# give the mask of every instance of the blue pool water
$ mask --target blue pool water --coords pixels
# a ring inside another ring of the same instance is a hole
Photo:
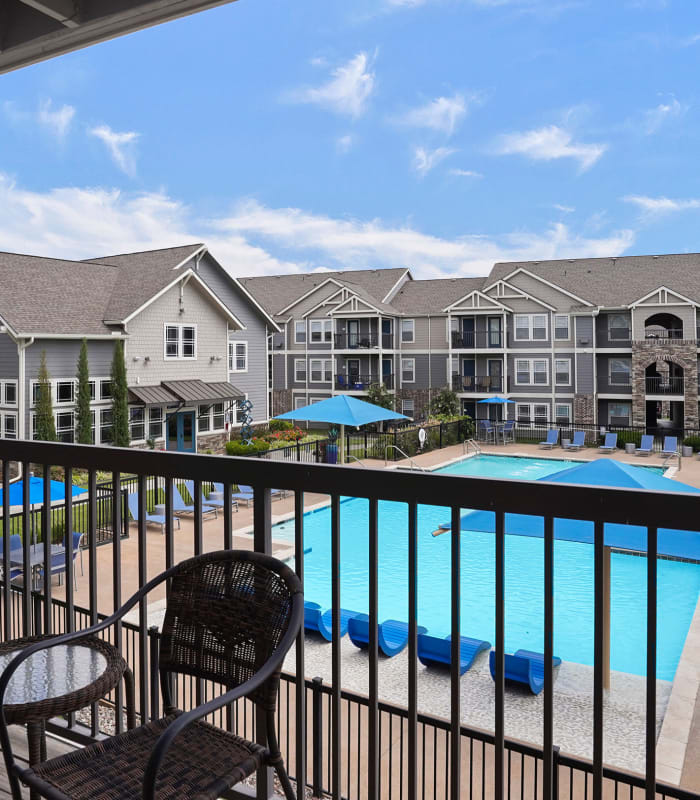
[[[555,652],[565,660],[586,664],[593,663],[593,547],[579,543],[555,541]],[[506,537],[506,649],[543,650],[543,540],[511,535]],[[646,558],[612,553],[612,610],[611,665],[616,670],[643,675],[645,671]],[[430,535],[442,523],[449,521],[449,511],[443,507],[420,506],[418,512],[418,622],[435,635],[446,636],[450,626],[450,537]],[[660,559],[658,567],[658,649],[657,678],[668,680],[673,678],[700,591],[700,565]],[[462,538],[462,573],[461,624],[462,634],[494,641],[494,536],[488,533],[464,532]],[[379,505],[379,618],[407,619],[407,510],[405,504],[383,501]],[[344,499],[341,505],[341,606],[360,612],[368,612],[367,582],[368,502],[362,499]],[[331,592],[330,547],[330,508],[305,514],[304,545],[313,549],[305,556],[306,599],[330,608]],[[535,478],[570,466],[554,460],[482,456],[449,466],[440,472],[524,478]],[[280,539],[293,538],[294,521],[274,526],[273,537]]]

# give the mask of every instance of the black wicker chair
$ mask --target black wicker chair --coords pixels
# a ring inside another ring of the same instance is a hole
[[[288,800],[296,799],[279,750],[274,718],[281,665],[299,630],[303,617],[302,584],[292,570],[272,557],[245,551],[220,551],[191,558],[162,573],[137,592],[118,612],[92,628],[38,642],[21,651],[0,677],[0,704],[12,674],[21,661],[39,649],[67,642],[109,627],[156,586],[169,579],[171,583],[160,645],[160,676],[165,716],[88,747],[25,769],[13,759],[4,711],[0,705],[0,738],[14,800],[22,799],[20,781],[49,800],[101,800],[166,799],[213,800],[261,767],[274,766]],[[250,698],[266,715],[267,747],[251,742],[203,721],[206,716],[242,697]],[[172,677],[178,674],[222,684],[227,692],[185,713],[177,709],[171,690]]]

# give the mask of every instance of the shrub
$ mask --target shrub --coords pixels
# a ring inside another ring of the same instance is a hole
[[[619,431],[617,437],[617,448],[624,449],[626,443],[633,443],[638,447],[640,446],[642,433],[638,431]]]
[[[269,431],[272,432],[286,431],[294,428],[294,424],[290,421],[286,420],[271,419],[269,423]]]
[[[248,443],[237,440],[230,441],[226,443],[226,451],[228,455],[235,456],[252,456],[268,450],[270,446],[268,442],[262,439],[253,439],[251,443]]]
[[[692,447],[694,452],[700,452],[700,436],[689,436],[684,438],[683,445],[690,447]]]

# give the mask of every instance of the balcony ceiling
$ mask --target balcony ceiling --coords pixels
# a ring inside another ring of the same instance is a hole
[[[232,0],[0,0],[0,74],[154,25],[227,3]]]

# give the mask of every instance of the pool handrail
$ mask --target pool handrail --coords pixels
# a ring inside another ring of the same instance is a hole
[[[395,445],[387,445],[385,448],[385,469],[388,464],[388,452],[391,450],[395,450],[400,453],[403,457],[409,461],[412,471],[414,468],[423,472],[430,472],[420,465],[411,457],[400,448]]]

